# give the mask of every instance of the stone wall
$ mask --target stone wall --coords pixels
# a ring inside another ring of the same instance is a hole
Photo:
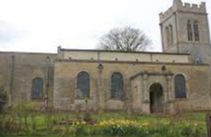
[[[53,80],[53,64],[56,57],[56,54],[43,53],[31,53],[5,52],[1,52],[0,55],[0,65],[1,63],[0,72],[0,86],[4,88],[7,92],[9,96],[8,105],[13,105],[26,101],[30,101],[31,99],[32,84],[32,80],[37,77],[39,77],[43,79],[44,83],[43,88],[44,94],[49,94],[49,101],[52,102]],[[48,72],[49,74],[49,79],[48,76]],[[34,100],[34,101],[38,101],[39,100]],[[46,87],[49,86],[48,88]]]
[[[55,109],[71,110],[84,109],[85,105],[86,105],[85,100],[75,98],[76,87],[76,78],[78,73],[82,71],[88,72],[90,76],[90,98],[88,98],[88,107],[93,110],[124,110],[133,109],[133,111],[146,112],[149,107],[142,102],[147,102],[146,97],[147,93],[151,84],[156,83],[160,83],[165,89],[169,88],[166,80],[165,73],[172,73],[172,79],[170,83],[173,87],[167,92],[171,92],[173,105],[171,108],[166,108],[176,111],[203,110],[211,109],[209,84],[208,65],[195,65],[188,63],[172,63],[150,62],[141,62],[113,61],[91,60],[72,60],[66,59],[58,60],[56,54],[25,53],[24,53],[2,52],[0,54],[0,61],[1,65],[0,70],[0,87],[7,91],[9,98],[8,105],[13,105],[27,101],[43,102],[43,100],[31,100],[32,80],[37,77],[43,78],[44,82],[43,88],[44,96],[48,94],[49,104],[54,106]],[[113,72],[119,72],[123,75],[125,96],[124,100],[110,99],[111,81],[111,77]],[[186,78],[187,99],[174,99],[173,77],[177,74],[183,74]],[[147,83],[139,73],[156,74],[160,74],[157,76],[149,76]],[[102,70],[99,70],[99,64],[102,64]],[[143,88],[147,92],[143,93]]]
[[[100,62],[104,68],[100,74],[98,68],[99,62],[95,61],[82,61],[58,60],[55,62],[54,91],[54,107],[61,109],[74,109],[79,103],[82,107],[84,105],[84,101],[82,100],[75,99],[76,85],[76,78],[78,73],[82,71],[88,72],[91,78],[91,91],[91,96],[88,100],[88,106],[93,109],[120,110],[128,109],[128,107],[132,107],[136,110],[141,110],[142,108],[141,101],[142,95],[141,91],[142,85],[140,80],[141,78],[131,81],[131,78],[141,72],[157,73],[161,74],[166,72],[170,72],[173,74],[172,78],[177,74],[181,74],[185,75],[187,84],[186,83],[187,99],[173,99],[174,105],[176,111],[193,110],[209,110],[211,105],[210,100],[209,84],[208,69],[208,65],[177,64],[175,63],[145,63],[123,62]],[[123,75],[124,79],[124,90],[126,94],[126,100],[123,101],[119,100],[114,100],[110,98],[110,94],[111,84],[110,80],[113,72],[119,72]],[[151,77],[147,83],[146,89],[149,90],[149,86],[153,83],[159,82],[166,88],[166,84],[164,78],[156,77]],[[174,94],[174,87],[171,91],[172,97]],[[163,66],[165,66],[166,70],[162,70]],[[172,79],[171,83],[174,84]],[[134,89],[136,86],[136,90]]]

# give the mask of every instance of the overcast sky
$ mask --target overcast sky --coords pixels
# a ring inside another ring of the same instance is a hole
[[[97,44],[100,37],[114,27],[131,26],[142,30],[151,38],[153,43],[150,50],[153,51],[160,51],[161,49],[159,22],[159,13],[168,9],[172,4],[172,0],[0,0],[0,51],[19,51],[42,52],[56,52],[59,45],[60,45],[64,48],[85,49],[92,49],[97,47]],[[211,13],[211,0],[204,0],[207,4],[207,9],[208,13]],[[185,2],[195,3],[199,4],[201,0],[182,0]]]

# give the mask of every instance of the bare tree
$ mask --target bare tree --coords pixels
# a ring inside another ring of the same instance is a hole
[[[100,38],[99,47],[99,49],[109,50],[113,50],[130,51],[143,51],[151,44],[151,40],[141,31],[138,29],[130,27],[125,27],[121,28],[116,28],[112,29],[107,33]]]

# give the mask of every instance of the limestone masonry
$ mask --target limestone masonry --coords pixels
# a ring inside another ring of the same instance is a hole
[[[153,52],[128,52],[114,51],[92,50],[87,50],[65,49],[59,46],[56,54],[12,52],[0,52],[0,89],[8,92],[8,106],[14,105],[25,102],[36,102],[41,105],[46,105],[55,109],[77,111],[87,109],[94,111],[103,110],[118,110],[138,112],[147,114],[152,113],[175,113],[183,111],[190,111],[211,110],[211,51],[210,36],[206,6],[203,1],[200,5],[184,3],[180,0],[174,0],[172,6],[166,11],[160,14],[160,28],[161,30],[163,53]]]

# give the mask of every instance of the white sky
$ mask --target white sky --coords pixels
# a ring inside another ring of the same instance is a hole
[[[153,51],[161,51],[161,45],[159,25],[159,13],[168,9],[172,4],[172,0],[0,0],[0,51],[19,51],[42,52],[57,52],[57,46],[61,45],[64,48],[91,49],[96,48],[100,36],[107,32],[114,27],[129,26],[135,27],[140,29],[146,33],[151,38],[153,43],[150,50]],[[207,9],[208,13],[211,13],[211,0],[204,0],[207,4]],[[183,0],[183,2],[197,3],[198,4],[202,1],[198,0]]]

